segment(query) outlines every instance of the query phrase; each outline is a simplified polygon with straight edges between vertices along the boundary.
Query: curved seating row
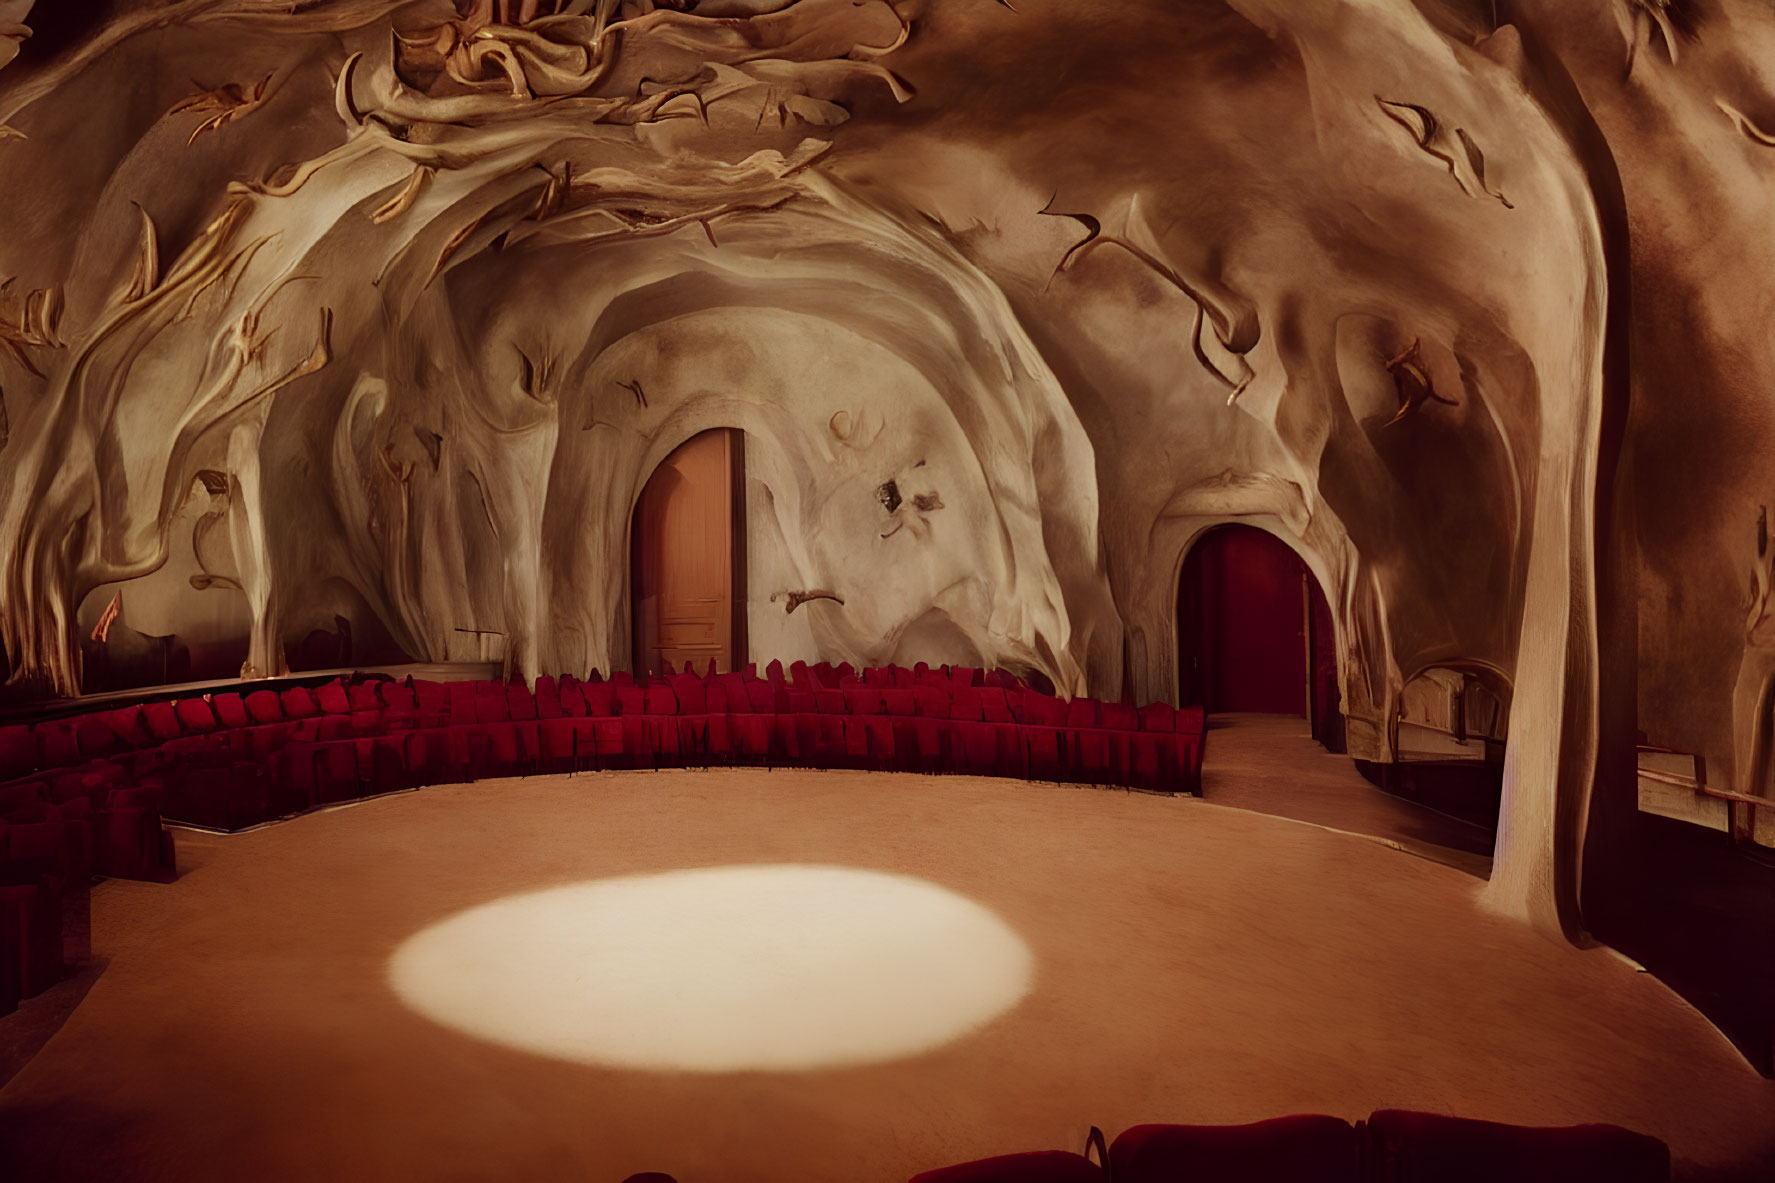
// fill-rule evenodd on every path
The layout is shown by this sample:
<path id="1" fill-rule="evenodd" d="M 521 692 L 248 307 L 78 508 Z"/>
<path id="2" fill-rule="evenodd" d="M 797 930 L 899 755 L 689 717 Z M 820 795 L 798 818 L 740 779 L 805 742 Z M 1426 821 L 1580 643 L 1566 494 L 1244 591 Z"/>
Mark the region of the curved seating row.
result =
<path id="1" fill-rule="evenodd" d="M 921 1173 L 911 1183 L 1260 1183 L 1572 1183 L 1579 1180 L 1607 1180 L 1611 1183 L 1668 1183 L 1671 1169 L 1668 1147 L 1658 1139 L 1606 1124 L 1535 1128 L 1401 1110 L 1381 1110 L 1355 1124 L 1327 1115 L 1297 1115 L 1237 1126 L 1139 1125 L 1127 1129 L 1104 1149 L 1100 1133 L 1091 1131 L 1100 1161 L 1065 1151 L 1041 1151 L 1000 1156 Z"/>
<path id="2" fill-rule="evenodd" d="M 774 661 L 764 673 L 685 673 L 638 681 L 619 673 L 611 681 L 539 678 L 533 688 L 518 682 L 433 682 L 376 676 L 143 703 L 0 729 L 0 981 L 9 977 L 4 958 L 18 960 L 16 978 L 26 998 L 59 977 L 61 892 L 93 875 L 163 880 L 173 876 L 173 849 L 161 818 L 230 830 L 365 796 L 412 787 L 532 773 L 722 765 L 786 765 L 978 774 L 1120 785 L 1170 792 L 1198 791 L 1203 712 L 1053 698 L 1000 671 L 793 666 L 787 674 Z"/>
<path id="3" fill-rule="evenodd" d="M 619 673 L 610 682 L 540 677 L 532 689 L 519 682 L 435 682 L 367 678 L 144 704 L 17 728 L 0 738 L 0 817 L 23 810 L 46 815 L 117 808 L 119 794 L 148 794 L 171 819 L 231 830 L 331 803 L 412 786 L 545 772 L 746 764 L 968 773 L 1194 792 L 1199 784 L 1204 723 L 1201 711 L 1056 699 L 998 671 L 795 667 L 787 674 L 774 661 L 766 673 L 680 674 L 638 681 Z M 97 868 L 108 874 L 143 874 L 143 851 L 118 848 Z"/>

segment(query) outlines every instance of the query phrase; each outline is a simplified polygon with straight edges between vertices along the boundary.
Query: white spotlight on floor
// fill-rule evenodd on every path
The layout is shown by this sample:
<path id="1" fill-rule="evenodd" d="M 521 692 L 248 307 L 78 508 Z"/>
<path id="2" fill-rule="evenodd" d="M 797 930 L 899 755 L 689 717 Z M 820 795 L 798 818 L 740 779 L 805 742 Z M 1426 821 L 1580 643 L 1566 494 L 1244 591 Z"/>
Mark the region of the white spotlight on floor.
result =
<path id="1" fill-rule="evenodd" d="M 445 919 L 408 939 L 390 959 L 390 985 L 407 1004 L 440 1024 L 496 1043 L 555 1058 L 626 1068 L 691 1071 L 798 1070 L 870 1063 L 917 1054 L 954 1040 L 1010 1009 L 1030 990 L 1034 959 L 1022 939 L 989 909 L 937 885 L 907 876 L 837 866 L 763 865 L 702 868 L 578 883 L 501 899 Z"/>

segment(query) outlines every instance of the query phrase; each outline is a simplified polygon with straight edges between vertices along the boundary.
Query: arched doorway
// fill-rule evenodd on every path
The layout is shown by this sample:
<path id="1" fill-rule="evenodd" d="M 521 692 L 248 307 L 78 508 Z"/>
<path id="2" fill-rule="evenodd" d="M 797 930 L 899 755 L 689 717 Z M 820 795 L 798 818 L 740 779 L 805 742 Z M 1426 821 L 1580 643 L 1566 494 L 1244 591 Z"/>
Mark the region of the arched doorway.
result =
<path id="1" fill-rule="evenodd" d="M 1255 712 L 1303 716 L 1309 720 L 1313 736 L 1333 750 L 1342 751 L 1343 732 L 1336 672 L 1335 634 L 1329 605 L 1315 578 L 1300 557 L 1281 540 L 1255 526 L 1229 525 L 1212 528 L 1195 542 L 1185 559 L 1178 589 L 1180 702 L 1217 712 Z"/>
<path id="2" fill-rule="evenodd" d="M 744 440 L 742 431 L 722 428 L 705 431 L 685 442 L 666 458 L 651 475 L 634 509 L 631 526 L 632 669 L 638 674 L 681 670 L 686 661 L 704 670 L 712 659 L 720 672 L 736 669 L 747 661 L 745 569 Z"/>

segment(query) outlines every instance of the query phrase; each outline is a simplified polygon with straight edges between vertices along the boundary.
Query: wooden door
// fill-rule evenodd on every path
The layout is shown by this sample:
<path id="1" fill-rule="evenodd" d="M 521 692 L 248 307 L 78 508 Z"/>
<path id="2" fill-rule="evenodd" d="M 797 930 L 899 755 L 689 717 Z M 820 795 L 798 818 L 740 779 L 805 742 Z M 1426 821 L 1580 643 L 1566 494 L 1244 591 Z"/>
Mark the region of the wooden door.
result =
<path id="1" fill-rule="evenodd" d="M 681 670 L 688 660 L 701 672 L 712 659 L 719 671 L 731 671 L 745 662 L 743 491 L 744 487 L 743 433 L 732 429 L 715 429 L 697 435 L 670 454 L 651 475 L 635 508 L 631 531 L 631 566 L 633 622 L 633 670 L 650 673 Z"/>

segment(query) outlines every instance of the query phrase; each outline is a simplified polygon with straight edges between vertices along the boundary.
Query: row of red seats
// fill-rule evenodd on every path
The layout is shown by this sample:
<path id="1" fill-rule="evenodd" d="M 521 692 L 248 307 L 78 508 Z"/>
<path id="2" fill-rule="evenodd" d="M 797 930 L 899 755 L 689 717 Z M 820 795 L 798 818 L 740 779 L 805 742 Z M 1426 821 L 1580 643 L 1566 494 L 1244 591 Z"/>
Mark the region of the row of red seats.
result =
<path id="1" fill-rule="evenodd" d="M 1326 1115 L 1300 1115 L 1236 1126 L 1140 1125 L 1126 1130 L 1107 1147 L 1094 1127 L 1084 1155 L 1056 1150 L 1007 1155 L 921 1173 L 911 1183 L 1130 1183 L 1443 1183 L 1573 1183 L 1598 1179 L 1616 1183 L 1668 1183 L 1671 1169 L 1668 1147 L 1661 1140 L 1608 1124 L 1534 1128 L 1401 1110 L 1382 1110 L 1355 1124 Z"/>
<path id="2" fill-rule="evenodd" d="M 10 787 L 15 796 L 51 812 L 111 801 L 122 791 L 154 795 L 171 819 L 230 829 L 377 792 L 504 775 L 717 764 L 795 765 L 976 774 L 1125 785 L 1164 791 L 1194 791 L 1199 783 L 1203 725 L 1202 712 L 1054 699 L 1003 673 L 966 670 L 865 670 L 796 664 L 788 676 L 774 661 L 765 673 L 685 674 L 639 681 L 619 673 L 610 682 L 540 677 L 533 690 L 520 683 L 357 680 L 147 704 L 36 725 L 34 771 Z M 129 874 L 115 857 L 102 873 Z"/>

